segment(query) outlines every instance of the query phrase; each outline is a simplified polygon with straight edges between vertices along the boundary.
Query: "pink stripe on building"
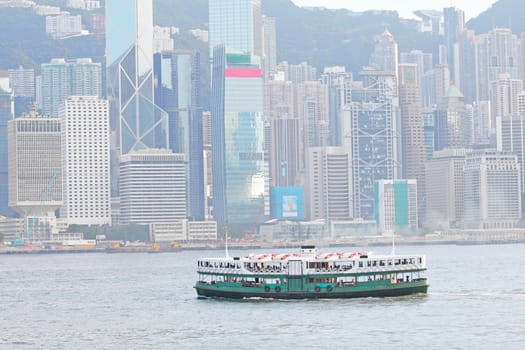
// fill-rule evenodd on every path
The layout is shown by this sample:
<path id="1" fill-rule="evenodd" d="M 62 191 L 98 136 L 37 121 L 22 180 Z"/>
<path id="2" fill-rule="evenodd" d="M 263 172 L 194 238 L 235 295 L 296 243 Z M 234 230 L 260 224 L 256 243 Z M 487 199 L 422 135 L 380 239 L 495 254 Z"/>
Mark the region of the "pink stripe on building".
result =
<path id="1" fill-rule="evenodd" d="M 262 73 L 261 69 L 251 68 L 226 68 L 225 71 L 225 77 L 228 77 L 233 78 L 231 77 L 240 78 L 258 78 L 262 77 Z"/>

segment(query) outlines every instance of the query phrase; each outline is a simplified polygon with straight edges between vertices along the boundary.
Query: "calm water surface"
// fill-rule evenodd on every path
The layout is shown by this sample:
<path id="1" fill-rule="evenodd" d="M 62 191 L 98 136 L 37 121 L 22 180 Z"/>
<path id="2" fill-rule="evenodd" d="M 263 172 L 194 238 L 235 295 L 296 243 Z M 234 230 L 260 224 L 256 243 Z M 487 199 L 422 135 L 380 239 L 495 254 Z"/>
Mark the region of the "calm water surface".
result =
<path id="1" fill-rule="evenodd" d="M 397 253 L 426 253 L 430 286 L 429 295 L 379 299 L 373 298 L 344 300 L 290 301 L 249 300 L 237 301 L 197 299 L 194 289 L 196 258 L 203 256 L 221 256 L 219 251 L 190 251 L 160 254 L 107 254 L 99 253 L 66 255 L 0 256 L 0 349 L 334 349 L 352 348 L 387 349 L 525 349 L 525 244 L 510 245 L 464 246 L 397 246 Z M 387 253 L 389 248 L 372 248 L 377 253 Z M 338 247 L 336 251 L 352 251 Z"/>

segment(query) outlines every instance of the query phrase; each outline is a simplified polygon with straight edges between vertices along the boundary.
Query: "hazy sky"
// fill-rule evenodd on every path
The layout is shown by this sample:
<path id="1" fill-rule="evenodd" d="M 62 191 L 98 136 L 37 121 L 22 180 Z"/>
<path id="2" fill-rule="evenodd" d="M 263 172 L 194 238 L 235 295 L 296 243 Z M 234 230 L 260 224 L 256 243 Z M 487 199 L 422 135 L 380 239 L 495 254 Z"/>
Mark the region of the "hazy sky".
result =
<path id="1" fill-rule="evenodd" d="M 346 8 L 355 11 L 360 11 L 372 9 L 378 9 L 397 10 L 401 17 L 409 18 L 413 18 L 412 11 L 420 9 L 435 9 L 440 10 L 445 7 L 455 6 L 465 11 L 466 20 L 476 16 L 480 13 L 489 8 L 497 0 L 430 0 L 426 1 L 416 0 L 401 0 L 399 1 L 385 0 L 300 0 L 291 0 L 296 4 L 300 6 L 321 6 L 329 8 Z"/>

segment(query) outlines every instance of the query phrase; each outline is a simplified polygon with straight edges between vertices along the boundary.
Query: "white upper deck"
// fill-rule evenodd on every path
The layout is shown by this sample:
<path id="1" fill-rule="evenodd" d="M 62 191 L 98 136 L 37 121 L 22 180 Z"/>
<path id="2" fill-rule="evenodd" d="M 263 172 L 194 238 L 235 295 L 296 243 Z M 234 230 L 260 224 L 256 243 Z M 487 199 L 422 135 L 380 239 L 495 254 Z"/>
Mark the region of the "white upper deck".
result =
<path id="1" fill-rule="evenodd" d="M 198 273 L 234 274 L 287 274 L 289 262 L 301 262 L 303 274 L 326 273 L 345 273 L 352 274 L 359 273 L 403 271 L 414 270 L 426 270 L 426 256 L 414 254 L 408 255 L 375 255 L 370 252 L 352 252 L 340 253 L 336 252 L 324 253 L 319 253 L 315 247 L 311 246 L 301 247 L 300 253 L 281 253 L 277 254 L 267 253 L 250 254 L 243 257 L 204 258 L 198 260 Z"/>

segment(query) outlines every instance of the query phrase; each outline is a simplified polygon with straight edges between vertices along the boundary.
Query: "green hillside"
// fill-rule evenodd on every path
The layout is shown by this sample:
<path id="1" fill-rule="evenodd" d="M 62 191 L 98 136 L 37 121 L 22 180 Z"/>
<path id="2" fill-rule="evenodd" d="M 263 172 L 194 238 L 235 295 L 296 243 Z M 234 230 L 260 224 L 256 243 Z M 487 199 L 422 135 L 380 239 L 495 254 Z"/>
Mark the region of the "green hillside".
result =
<path id="1" fill-rule="evenodd" d="M 486 33 L 496 27 L 511 28 L 515 34 L 519 34 L 525 31 L 525 13 L 524 8 L 525 2 L 522 0 L 500 0 L 491 7 L 479 15 L 478 17 L 474 18 L 467 22 L 467 27 L 474 30 L 479 34 Z"/>

